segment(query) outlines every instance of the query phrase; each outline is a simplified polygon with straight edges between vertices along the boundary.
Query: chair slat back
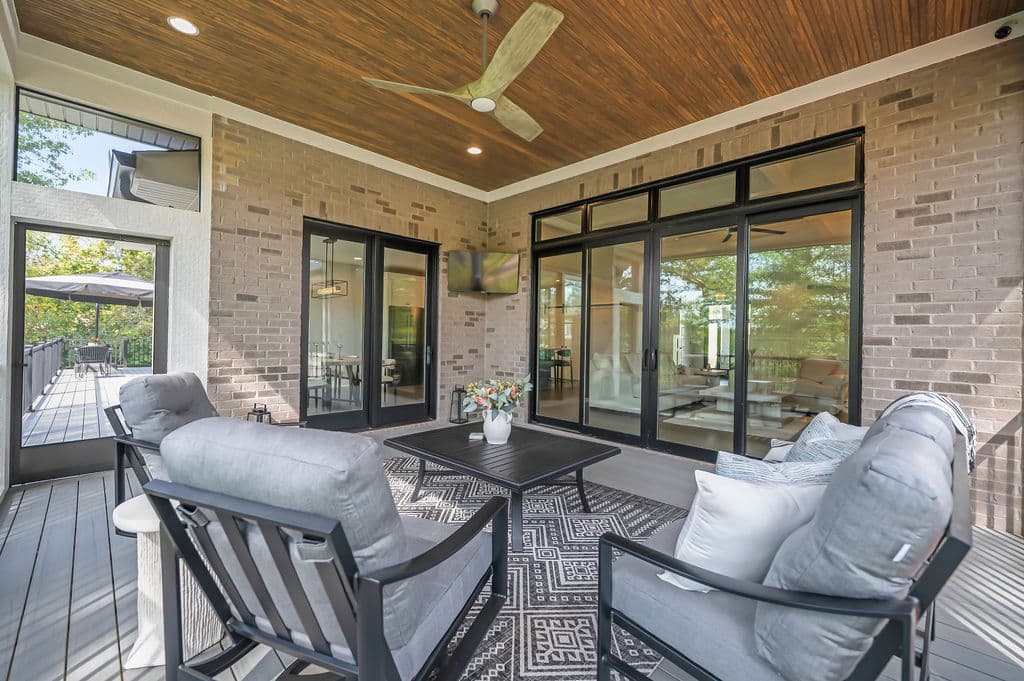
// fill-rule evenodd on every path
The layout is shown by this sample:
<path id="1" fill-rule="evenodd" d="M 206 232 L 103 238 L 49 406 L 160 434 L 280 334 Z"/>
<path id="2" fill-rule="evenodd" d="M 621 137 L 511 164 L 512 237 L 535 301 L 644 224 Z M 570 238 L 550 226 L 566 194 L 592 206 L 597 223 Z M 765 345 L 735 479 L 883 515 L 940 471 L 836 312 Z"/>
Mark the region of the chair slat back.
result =
<path id="1" fill-rule="evenodd" d="M 335 647 L 348 649 L 354 657 L 357 638 L 355 593 L 356 563 L 339 522 L 321 516 L 288 510 L 156 479 L 145 488 L 180 554 L 209 598 L 222 604 L 224 621 L 236 620 L 288 644 L 297 645 L 333 658 Z"/>

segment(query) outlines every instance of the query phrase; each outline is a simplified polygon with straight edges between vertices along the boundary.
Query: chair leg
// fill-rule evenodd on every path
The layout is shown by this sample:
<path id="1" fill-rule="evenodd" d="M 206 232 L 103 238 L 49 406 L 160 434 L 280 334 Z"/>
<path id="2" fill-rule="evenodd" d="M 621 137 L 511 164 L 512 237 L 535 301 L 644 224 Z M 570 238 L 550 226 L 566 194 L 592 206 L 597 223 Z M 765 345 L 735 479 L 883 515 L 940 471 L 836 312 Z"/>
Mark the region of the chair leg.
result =
<path id="1" fill-rule="evenodd" d="M 610 547 L 602 542 L 599 547 L 598 604 L 597 635 L 597 681 L 610 681 L 610 675 L 611 669 L 607 661 L 607 656 L 611 654 L 611 561 L 612 557 Z"/>

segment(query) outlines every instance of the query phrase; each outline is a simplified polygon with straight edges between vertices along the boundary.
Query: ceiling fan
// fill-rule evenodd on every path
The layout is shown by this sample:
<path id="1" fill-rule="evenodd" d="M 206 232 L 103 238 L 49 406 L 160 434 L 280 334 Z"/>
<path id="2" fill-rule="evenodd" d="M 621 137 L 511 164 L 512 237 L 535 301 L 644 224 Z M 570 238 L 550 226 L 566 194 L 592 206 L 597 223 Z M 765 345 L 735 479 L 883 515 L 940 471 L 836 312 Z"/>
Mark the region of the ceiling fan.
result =
<path id="1" fill-rule="evenodd" d="M 416 94 L 445 96 L 459 100 L 478 112 L 489 113 L 504 126 L 527 141 L 533 141 L 542 131 L 541 126 L 527 113 L 502 94 L 505 90 L 536 56 L 564 18 L 562 12 L 540 3 L 533 3 L 515 23 L 498 46 L 489 64 L 487 57 L 487 33 L 488 21 L 498 10 L 498 0 L 473 0 L 472 9 L 483 21 L 482 53 L 483 69 L 480 78 L 464 86 L 448 91 L 364 77 L 365 81 L 378 89 Z"/>
<path id="2" fill-rule="evenodd" d="M 782 235 L 786 234 L 786 231 L 760 227 L 750 227 L 750 232 L 758 232 L 778 235 Z M 723 238 L 721 243 L 727 243 L 739 229 L 736 227 L 730 227 L 725 237 Z"/>

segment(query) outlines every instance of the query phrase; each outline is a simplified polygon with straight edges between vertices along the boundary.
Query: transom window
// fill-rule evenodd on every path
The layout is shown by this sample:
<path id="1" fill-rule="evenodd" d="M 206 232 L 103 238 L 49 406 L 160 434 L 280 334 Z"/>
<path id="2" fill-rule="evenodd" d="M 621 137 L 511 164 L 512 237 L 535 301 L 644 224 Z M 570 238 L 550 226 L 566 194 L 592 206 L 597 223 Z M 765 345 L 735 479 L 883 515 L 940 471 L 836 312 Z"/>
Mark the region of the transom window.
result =
<path id="1" fill-rule="evenodd" d="M 20 88 L 18 94 L 15 181 L 181 209 L 197 211 L 200 206 L 200 138 L 26 89 Z"/>

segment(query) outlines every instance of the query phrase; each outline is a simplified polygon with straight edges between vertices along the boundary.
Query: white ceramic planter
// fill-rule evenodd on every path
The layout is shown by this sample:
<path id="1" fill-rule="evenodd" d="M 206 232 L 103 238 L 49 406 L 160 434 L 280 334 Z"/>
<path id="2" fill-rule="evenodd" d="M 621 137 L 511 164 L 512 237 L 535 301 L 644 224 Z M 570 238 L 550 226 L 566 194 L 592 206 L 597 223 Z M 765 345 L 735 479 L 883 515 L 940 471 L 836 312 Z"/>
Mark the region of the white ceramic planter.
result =
<path id="1" fill-rule="evenodd" d="M 505 412 L 498 411 L 496 418 L 492 418 L 491 410 L 486 410 L 483 415 L 483 432 L 488 443 L 498 445 L 507 443 L 511 432 L 512 415 Z"/>

